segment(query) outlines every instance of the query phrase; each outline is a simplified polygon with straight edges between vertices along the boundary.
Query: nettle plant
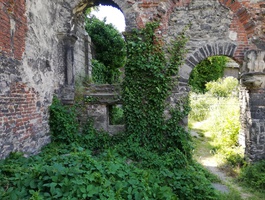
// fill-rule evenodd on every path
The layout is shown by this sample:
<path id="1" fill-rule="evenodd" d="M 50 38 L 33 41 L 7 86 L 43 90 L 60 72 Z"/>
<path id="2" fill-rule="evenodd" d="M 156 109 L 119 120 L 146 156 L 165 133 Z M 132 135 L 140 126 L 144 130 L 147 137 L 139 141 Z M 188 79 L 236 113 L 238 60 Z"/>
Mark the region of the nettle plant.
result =
<path id="1" fill-rule="evenodd" d="M 171 48 L 163 49 L 160 40 L 156 37 L 155 32 L 159 25 L 157 22 L 147 23 L 145 28 L 140 30 L 135 30 L 126 35 L 127 45 L 127 62 L 125 68 L 125 78 L 123 84 L 123 92 L 124 110 L 126 125 L 126 132 L 133 141 L 141 146 L 144 146 L 154 150 L 164 151 L 171 147 L 178 148 L 185 154 L 190 154 L 189 136 L 179 124 L 179 121 L 189 113 L 188 104 L 185 105 L 182 103 L 171 109 L 171 120 L 165 121 L 164 112 L 168 106 L 166 100 L 169 96 L 176 81 L 172 77 L 177 75 L 179 67 L 182 63 L 186 51 L 185 46 L 187 39 L 183 33 L 178 36 L 172 43 Z"/>

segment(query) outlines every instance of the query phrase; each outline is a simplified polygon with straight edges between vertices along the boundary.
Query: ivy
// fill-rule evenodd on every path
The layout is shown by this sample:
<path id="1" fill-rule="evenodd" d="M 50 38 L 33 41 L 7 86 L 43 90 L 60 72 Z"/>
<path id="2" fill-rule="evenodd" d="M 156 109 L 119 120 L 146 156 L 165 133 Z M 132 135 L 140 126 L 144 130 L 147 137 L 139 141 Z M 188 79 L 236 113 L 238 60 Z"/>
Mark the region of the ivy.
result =
<path id="1" fill-rule="evenodd" d="M 57 97 L 53 97 L 53 102 L 49 109 L 50 116 L 49 123 L 50 127 L 50 131 L 52 138 L 53 141 L 59 142 L 63 142 L 68 144 L 76 140 L 78 132 L 77 113 L 73 111 L 77 108 L 68 106 L 70 107 L 63 106 L 59 99 Z"/>
<path id="2" fill-rule="evenodd" d="M 154 33 L 159 24 L 156 22 L 146 24 L 146 27 L 140 30 L 135 30 L 126 36 L 127 44 L 127 62 L 125 68 L 125 77 L 123 85 L 123 92 L 124 110 L 126 125 L 126 132 L 132 140 L 140 146 L 144 146 L 153 150 L 164 151 L 170 148 L 178 148 L 189 154 L 190 148 L 188 144 L 189 139 L 183 128 L 178 124 L 187 112 L 188 107 L 184 106 L 186 110 L 182 111 L 180 104 L 171 110 L 172 118 L 166 122 L 164 112 L 168 106 L 166 100 L 170 94 L 173 87 L 176 83 L 172 77 L 177 75 L 179 66 L 181 65 L 186 51 L 184 47 L 187 41 L 184 33 L 181 34 L 172 42 L 173 46 L 165 51 L 162 49 L 161 42 Z M 183 143 L 181 144 L 176 140 L 180 139 Z M 164 52 L 168 52 L 167 56 Z"/>

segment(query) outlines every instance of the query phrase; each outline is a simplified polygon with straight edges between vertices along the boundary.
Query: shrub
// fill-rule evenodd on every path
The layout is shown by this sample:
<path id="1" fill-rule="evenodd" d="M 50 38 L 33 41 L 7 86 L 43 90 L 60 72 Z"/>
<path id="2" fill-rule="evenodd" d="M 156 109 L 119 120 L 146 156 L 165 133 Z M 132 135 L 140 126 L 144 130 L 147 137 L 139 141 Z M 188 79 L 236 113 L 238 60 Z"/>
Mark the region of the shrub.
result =
<path id="1" fill-rule="evenodd" d="M 101 21 L 95 17 L 87 18 L 85 27 L 92 41 L 95 46 L 95 58 L 97 61 L 96 63 L 94 60 L 93 67 L 95 67 L 93 74 L 96 75 L 95 80 L 98 81 L 111 84 L 117 82 L 120 73 L 118 69 L 124 66 L 125 62 L 126 54 L 125 49 L 126 51 L 125 42 L 121 35 L 115 27 L 111 24 L 106 24 L 106 20 Z"/>
<path id="2" fill-rule="evenodd" d="M 259 162 L 250 164 L 244 168 L 242 170 L 239 177 L 239 181 L 241 181 L 247 186 L 249 186 L 256 190 L 260 190 L 258 191 L 263 192 L 265 191 L 265 162 L 264 160 Z"/>
<path id="3" fill-rule="evenodd" d="M 60 101 L 57 97 L 54 97 L 53 100 L 52 104 L 49 109 L 50 117 L 49 119 L 50 131 L 52 138 L 53 141 L 66 143 L 68 144 L 76 140 L 79 128 L 78 130 L 77 116 L 75 111 L 74 113 L 75 107 L 65 106 L 62 105 Z"/>
<path id="4" fill-rule="evenodd" d="M 189 83 L 192 89 L 192 91 L 202 93 L 206 92 L 206 88 L 205 84 L 211 81 L 214 81 L 223 76 L 224 70 L 225 67 L 227 62 L 227 58 L 223 56 L 213 56 L 215 57 L 211 57 L 207 58 L 199 63 L 193 70 L 190 76 Z"/>
<path id="5" fill-rule="evenodd" d="M 99 62 L 98 60 L 92 59 L 92 81 L 95 83 L 99 84 L 103 84 L 107 83 L 107 75 L 108 77 L 107 70 L 108 70 L 104 64 Z"/>
<path id="6" fill-rule="evenodd" d="M 206 83 L 206 91 L 214 96 L 219 97 L 225 97 L 234 96 L 238 96 L 238 87 L 239 89 L 238 81 L 236 78 L 230 77 L 228 77 L 224 79 L 219 78 L 217 81 L 213 81 Z"/>

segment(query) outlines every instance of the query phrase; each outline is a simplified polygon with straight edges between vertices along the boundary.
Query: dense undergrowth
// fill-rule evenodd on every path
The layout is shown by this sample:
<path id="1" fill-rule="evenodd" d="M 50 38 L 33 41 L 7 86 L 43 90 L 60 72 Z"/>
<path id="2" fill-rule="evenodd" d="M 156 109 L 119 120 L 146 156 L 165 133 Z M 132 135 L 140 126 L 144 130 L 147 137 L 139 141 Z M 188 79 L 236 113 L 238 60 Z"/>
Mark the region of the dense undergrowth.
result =
<path id="1" fill-rule="evenodd" d="M 53 142 L 49 145 L 38 155 L 27 158 L 18 153 L 11 154 L 9 158 L 0 162 L 0 195 L 1 199 L 138 199 L 218 199 L 217 194 L 213 189 L 210 182 L 206 179 L 205 172 L 202 168 L 184 155 L 181 151 L 176 148 L 173 150 L 161 152 L 151 151 L 128 140 L 126 134 L 120 134 L 112 137 L 105 133 L 100 133 L 94 130 L 88 121 L 86 128 L 82 134 L 76 134 L 69 140 L 70 133 L 79 125 L 75 117 L 74 110 L 61 105 L 56 99 L 51 108 L 51 125 L 53 138 Z M 65 124 L 61 127 L 59 124 Z"/>
<path id="2" fill-rule="evenodd" d="M 132 199 L 136 200 L 147 199 L 172 199 L 203 200 L 218 199 L 218 195 L 207 178 L 208 174 L 197 164 L 192 159 L 192 148 L 190 136 L 178 122 L 188 113 L 188 105 L 183 103 L 171 109 L 171 117 L 168 121 L 164 119 L 164 111 L 167 105 L 166 100 L 174 83 L 171 76 L 176 74 L 184 53 L 183 49 L 186 39 L 182 34 L 174 43 L 169 62 L 165 57 L 159 42 L 155 37 L 154 32 L 159 23 L 152 23 L 147 25 L 145 29 L 133 32 L 127 36 L 127 53 L 126 76 L 123 86 L 124 111 L 127 130 L 123 133 L 111 136 L 106 133 L 95 131 L 89 122 L 82 126 L 78 123 L 77 115 L 82 107 L 82 103 L 71 107 L 62 106 L 58 99 L 54 98 L 53 104 L 50 108 L 50 123 L 52 142 L 38 155 L 27 158 L 15 153 L 5 160 L 0 161 L 0 199 L 7 199 L 114 199 Z"/>
<path id="3" fill-rule="evenodd" d="M 6 200 L 19 199 L 72 199 L 102 199 L 117 200 L 121 199 L 146 200 L 172 200 L 176 199 L 185 200 L 213 200 L 224 199 L 224 195 L 220 195 L 213 188 L 209 179 L 210 175 L 192 159 L 192 145 L 190 136 L 181 125 L 180 121 L 189 111 L 188 101 L 184 99 L 178 104 L 170 109 L 171 118 L 165 121 L 164 111 L 167 107 L 166 99 L 175 83 L 171 77 L 177 74 L 178 67 L 182 62 L 186 39 L 183 34 L 173 42 L 173 48 L 167 51 L 171 53 L 171 58 L 166 59 L 159 42 L 155 37 L 154 32 L 158 24 L 148 24 L 145 29 L 133 32 L 127 36 L 127 54 L 126 75 L 123 86 L 124 113 L 127 127 L 126 132 L 111 136 L 106 133 L 97 131 L 93 129 L 90 121 L 84 124 L 78 123 L 78 115 L 82 109 L 82 102 L 71 107 L 63 106 L 55 96 L 50 109 L 50 124 L 52 143 L 45 147 L 40 154 L 27 158 L 19 153 L 13 153 L 6 159 L 0 161 L 0 199 Z"/>

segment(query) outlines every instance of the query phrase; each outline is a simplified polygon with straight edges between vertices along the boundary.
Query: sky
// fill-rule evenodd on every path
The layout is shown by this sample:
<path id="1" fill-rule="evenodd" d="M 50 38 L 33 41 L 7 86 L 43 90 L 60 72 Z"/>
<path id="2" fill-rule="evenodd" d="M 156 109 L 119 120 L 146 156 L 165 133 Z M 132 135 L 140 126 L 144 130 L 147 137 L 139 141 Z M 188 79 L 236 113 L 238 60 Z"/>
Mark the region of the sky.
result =
<path id="1" fill-rule="evenodd" d="M 92 11 L 91 15 L 92 14 L 95 15 L 98 19 L 103 20 L 105 16 L 106 17 L 106 21 L 107 23 L 111 23 L 121 32 L 125 31 L 125 23 L 124 16 L 122 12 L 116 8 L 109 6 L 101 6 L 100 4 L 99 9 L 99 11 Z"/>

